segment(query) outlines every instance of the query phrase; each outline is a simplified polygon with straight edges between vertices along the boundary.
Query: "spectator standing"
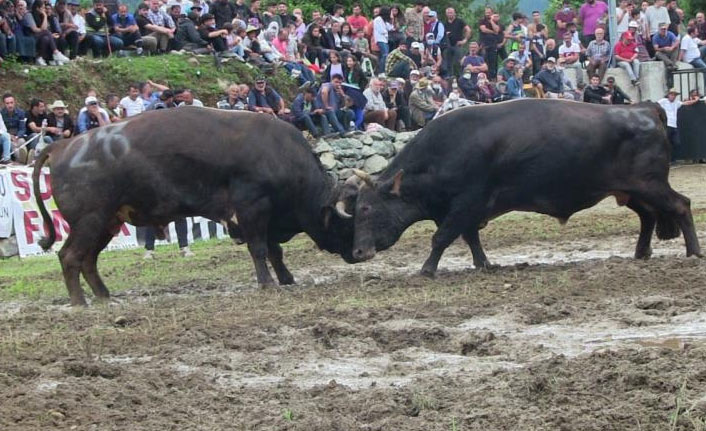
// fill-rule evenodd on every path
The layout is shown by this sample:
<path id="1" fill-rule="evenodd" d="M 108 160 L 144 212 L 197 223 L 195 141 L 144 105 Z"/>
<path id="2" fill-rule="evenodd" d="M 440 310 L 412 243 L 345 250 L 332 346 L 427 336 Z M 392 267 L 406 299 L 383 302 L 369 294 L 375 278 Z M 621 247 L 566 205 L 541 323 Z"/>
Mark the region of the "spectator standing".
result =
<path id="1" fill-rule="evenodd" d="M 626 71 L 630 78 L 633 85 L 635 86 L 639 85 L 640 67 L 640 63 L 637 57 L 638 55 L 638 51 L 632 35 L 630 32 L 624 32 L 619 41 L 614 48 L 614 55 L 618 65 Z"/>
<path id="2" fill-rule="evenodd" d="M 128 12 L 127 5 L 121 3 L 118 7 L 118 12 L 112 15 L 113 29 L 116 37 L 120 38 L 125 46 L 135 45 L 137 55 L 141 55 L 143 51 L 143 43 L 140 31 L 134 16 Z"/>
<path id="3" fill-rule="evenodd" d="M 390 22 L 390 10 L 386 7 L 380 8 L 380 13 L 373 21 L 373 35 L 380 53 L 379 58 L 378 72 L 384 72 L 385 70 L 386 60 L 389 53 L 389 40 L 388 38 L 389 32 L 392 28 L 392 24 Z"/>
<path id="4" fill-rule="evenodd" d="M 568 32 L 564 34 L 564 43 L 559 48 L 558 66 L 564 69 L 569 68 L 575 71 L 577 85 L 582 85 L 584 81 L 583 78 L 583 71 L 580 60 L 580 53 L 581 51 L 580 46 L 572 41 L 571 33 Z"/>
<path id="5" fill-rule="evenodd" d="M 593 74 L 590 79 L 590 83 L 584 90 L 583 97 L 583 101 L 587 103 L 600 104 L 611 104 L 611 95 L 609 91 L 604 87 L 600 85 L 601 80 L 599 75 Z"/>
<path id="6" fill-rule="evenodd" d="M 624 32 L 628 30 L 628 25 L 631 19 L 631 12 L 633 8 L 633 4 L 631 0 L 621 0 L 616 8 L 616 28 L 618 37 Z"/>
<path id="7" fill-rule="evenodd" d="M 577 14 L 572 8 L 570 0 L 562 0 L 562 8 L 555 13 L 554 19 L 556 26 L 556 40 L 563 40 L 564 33 L 568 32 L 568 23 L 576 23 L 577 19 Z"/>
<path id="8" fill-rule="evenodd" d="M 11 163 L 11 150 L 12 148 L 11 139 L 1 115 L 0 116 L 0 165 L 6 165 Z"/>
<path id="9" fill-rule="evenodd" d="M 414 6 L 406 9 L 405 12 L 405 17 L 407 25 L 406 31 L 407 37 L 412 39 L 417 42 L 423 42 L 425 34 L 424 31 L 424 21 L 422 11 L 425 5 L 424 0 L 415 0 Z"/>
<path id="10" fill-rule="evenodd" d="M 143 102 L 140 98 L 139 85 L 137 84 L 130 84 L 128 90 L 128 95 L 120 100 L 120 105 L 122 109 L 122 118 L 128 118 L 143 113 L 145 110 L 145 106 Z"/>
<path id="11" fill-rule="evenodd" d="M 582 26 L 582 43 L 586 46 L 591 41 L 595 39 L 595 31 L 600 21 L 605 20 L 608 13 L 608 6 L 603 0 L 586 0 L 579 10 L 578 19 Z"/>
<path id="12" fill-rule="evenodd" d="M 295 24 L 296 18 L 288 12 L 288 5 L 286 1 L 280 0 L 277 5 L 277 13 L 280 18 L 283 27 L 287 27 L 291 24 Z"/>
<path id="13" fill-rule="evenodd" d="M 473 41 L 469 45 L 469 54 L 462 58 L 461 64 L 464 71 L 466 73 L 470 72 L 471 76 L 470 78 L 472 83 L 476 83 L 478 74 L 482 72 L 488 72 L 488 67 L 483 57 L 479 55 L 479 46 L 477 42 Z"/>
<path id="14" fill-rule="evenodd" d="M 397 110 L 388 110 L 387 105 L 384 100 L 382 93 L 383 83 L 378 79 L 374 77 L 371 81 L 369 86 L 363 93 L 367 100 L 364 119 L 365 123 L 376 123 L 382 125 L 391 130 L 394 130 L 396 126 L 397 116 Z"/>
<path id="15" fill-rule="evenodd" d="M 444 23 L 445 33 L 445 37 L 447 40 L 447 48 L 443 50 L 444 60 L 444 67 L 442 68 L 448 76 L 458 76 L 460 69 L 460 61 L 463 56 L 463 49 L 471 35 L 471 29 L 462 19 L 457 17 L 455 9 L 451 7 L 446 9 L 446 22 Z"/>
<path id="16" fill-rule="evenodd" d="M 664 0 L 655 0 L 653 5 L 646 8 L 645 15 L 648 32 L 646 39 L 647 41 L 651 41 L 652 36 L 658 32 L 661 23 L 670 23 L 669 13 L 666 7 L 664 6 L 665 2 Z"/>
<path id="17" fill-rule="evenodd" d="M 505 31 L 505 36 L 507 51 L 512 52 L 517 51 L 520 44 L 525 44 L 528 39 L 528 30 L 523 24 L 526 17 L 522 14 L 516 11 L 512 16 L 512 21 Z"/>
<path id="18" fill-rule="evenodd" d="M 499 14 L 493 12 L 491 8 L 485 8 L 485 18 L 479 22 L 480 41 L 484 54 L 485 61 L 488 66 L 488 75 L 494 78 L 497 74 L 498 54 L 499 49 L 504 42 L 504 27 L 500 22 Z"/>
<path id="19" fill-rule="evenodd" d="M 677 0 L 668 0 L 667 5 L 667 9 L 669 17 L 669 30 L 676 35 L 678 35 L 681 33 L 681 29 L 682 19 L 679 13 L 677 6 Z"/>
<path id="20" fill-rule="evenodd" d="M 87 27 L 87 34 L 90 40 L 93 56 L 96 58 L 114 51 L 116 52 L 123 49 L 124 45 L 122 40 L 114 35 L 110 34 L 110 30 L 114 27 L 112 19 L 107 13 L 103 0 L 94 0 L 92 9 L 85 16 Z"/>
<path id="21" fill-rule="evenodd" d="M 57 100 L 49 106 L 50 112 L 47 117 L 47 125 L 46 132 L 54 141 L 71 137 L 73 134 L 74 128 L 74 124 L 70 116 L 67 111 L 68 107 L 62 100 Z"/>
<path id="22" fill-rule="evenodd" d="M 604 76 L 611 56 L 611 50 L 609 42 L 604 39 L 605 30 L 601 28 L 595 30 L 595 40 L 591 41 L 588 46 L 585 54 L 588 61 L 587 70 L 588 76 L 599 75 L 599 82 L 602 82 Z"/>
<path id="23" fill-rule="evenodd" d="M 657 33 L 652 36 L 652 45 L 655 52 L 655 59 L 662 61 L 665 65 L 667 86 L 672 88 L 673 82 L 673 78 L 672 73 L 679 68 L 676 63 L 679 55 L 679 38 L 675 34 L 668 30 L 669 23 L 664 22 L 659 24 L 659 29 Z"/>
<path id="24" fill-rule="evenodd" d="M 211 3 L 209 12 L 215 17 L 216 25 L 219 29 L 226 23 L 231 23 L 233 19 L 237 17 L 236 6 L 227 0 L 217 0 Z M 247 16 L 240 16 L 241 19 L 247 18 Z"/>
<path id="25" fill-rule="evenodd" d="M 692 99 L 682 102 L 676 98 L 680 93 L 672 87 L 664 97 L 658 101 L 659 105 L 664 109 L 667 117 L 667 135 L 672 148 L 672 162 L 676 161 L 676 155 L 680 147 L 680 139 L 678 129 L 678 124 L 677 120 L 678 116 L 678 110 L 683 106 L 692 105 L 698 102 L 700 99 Z"/>

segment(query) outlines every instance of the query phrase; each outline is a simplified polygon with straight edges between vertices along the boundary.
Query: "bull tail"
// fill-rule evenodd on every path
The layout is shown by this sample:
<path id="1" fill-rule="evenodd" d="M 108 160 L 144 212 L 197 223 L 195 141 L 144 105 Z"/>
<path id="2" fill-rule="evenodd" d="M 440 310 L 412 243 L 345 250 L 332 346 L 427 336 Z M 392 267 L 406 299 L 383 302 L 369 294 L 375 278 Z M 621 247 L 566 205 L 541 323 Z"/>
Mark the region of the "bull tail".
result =
<path id="1" fill-rule="evenodd" d="M 50 154 L 51 146 L 47 146 L 41 153 L 36 161 L 32 175 L 33 183 L 33 188 L 38 207 L 42 216 L 44 224 L 46 227 L 49 234 L 48 237 L 42 237 L 38 243 L 44 251 L 49 250 L 56 240 L 56 233 L 54 225 L 50 216 L 41 197 L 41 194 L 39 180 L 42 168 L 45 163 L 49 158 Z"/>
<path id="2" fill-rule="evenodd" d="M 659 239 L 664 240 L 677 238 L 681 232 L 680 228 L 675 218 L 663 213 L 658 213 L 656 219 L 656 234 Z"/>

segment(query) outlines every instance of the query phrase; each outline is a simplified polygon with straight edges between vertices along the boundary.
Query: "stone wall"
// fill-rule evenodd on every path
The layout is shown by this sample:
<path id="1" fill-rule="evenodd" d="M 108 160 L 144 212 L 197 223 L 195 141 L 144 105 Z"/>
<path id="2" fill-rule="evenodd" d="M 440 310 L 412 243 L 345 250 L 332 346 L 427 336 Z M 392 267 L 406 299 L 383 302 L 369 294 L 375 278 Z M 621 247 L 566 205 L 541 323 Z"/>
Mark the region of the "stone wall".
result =
<path id="1" fill-rule="evenodd" d="M 417 132 L 405 132 L 397 133 L 388 129 L 382 128 L 376 131 L 361 133 L 351 137 L 322 140 L 318 140 L 313 149 L 323 166 L 336 180 L 343 181 L 353 175 L 353 169 L 361 169 L 371 174 L 378 174 L 386 168 L 392 158 L 415 136 Z"/>

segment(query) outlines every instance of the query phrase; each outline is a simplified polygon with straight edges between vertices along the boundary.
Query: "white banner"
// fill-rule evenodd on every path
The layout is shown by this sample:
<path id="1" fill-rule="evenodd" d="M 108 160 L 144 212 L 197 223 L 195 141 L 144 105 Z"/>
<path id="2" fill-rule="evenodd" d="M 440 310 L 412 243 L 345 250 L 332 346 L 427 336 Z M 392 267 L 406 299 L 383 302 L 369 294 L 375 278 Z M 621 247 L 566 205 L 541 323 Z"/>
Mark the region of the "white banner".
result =
<path id="1" fill-rule="evenodd" d="M 12 194 L 14 224 L 20 257 L 43 254 L 43 250 L 37 243 L 41 237 L 47 235 L 46 230 L 33 193 L 32 168 L 9 168 L 4 177 L 9 178 L 10 190 Z M 68 224 L 58 210 L 52 196 L 49 168 L 44 168 L 40 177 L 40 194 L 51 217 L 56 233 L 56 242 L 53 249 L 58 250 L 67 237 L 70 229 Z M 107 249 L 133 248 L 138 246 L 135 226 L 124 225 L 108 246 Z"/>
<path id="2" fill-rule="evenodd" d="M 14 201 L 10 189 L 10 180 L 9 171 L 6 169 L 0 171 L 0 238 L 7 238 L 12 234 L 13 204 Z"/>

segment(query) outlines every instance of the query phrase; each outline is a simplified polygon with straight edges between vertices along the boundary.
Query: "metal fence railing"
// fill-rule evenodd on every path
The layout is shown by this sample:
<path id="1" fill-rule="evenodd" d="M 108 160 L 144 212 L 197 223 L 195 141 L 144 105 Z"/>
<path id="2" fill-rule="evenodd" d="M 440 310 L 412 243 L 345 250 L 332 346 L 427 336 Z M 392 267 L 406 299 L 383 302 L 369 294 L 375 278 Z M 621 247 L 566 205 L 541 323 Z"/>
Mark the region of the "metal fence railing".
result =
<path id="1" fill-rule="evenodd" d="M 687 99 L 690 91 L 696 89 L 702 97 L 706 91 L 706 82 L 703 80 L 706 75 L 706 69 L 701 68 L 699 69 L 683 69 L 672 72 L 674 82 L 674 86 L 681 94 L 681 99 L 683 100 Z"/>

